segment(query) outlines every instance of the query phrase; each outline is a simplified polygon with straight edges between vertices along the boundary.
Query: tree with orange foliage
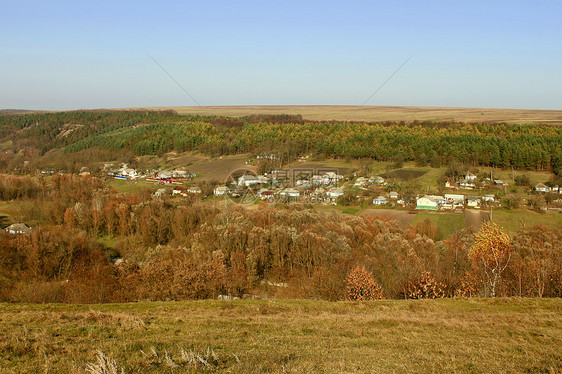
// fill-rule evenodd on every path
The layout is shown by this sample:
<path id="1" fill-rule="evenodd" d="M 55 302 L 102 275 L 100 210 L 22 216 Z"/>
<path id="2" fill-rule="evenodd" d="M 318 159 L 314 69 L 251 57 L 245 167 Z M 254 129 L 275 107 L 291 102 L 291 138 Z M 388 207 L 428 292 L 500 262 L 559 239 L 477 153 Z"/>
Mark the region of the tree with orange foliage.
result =
<path id="1" fill-rule="evenodd" d="M 360 268 L 358 265 L 348 276 L 346 280 L 347 295 L 349 300 L 360 301 L 382 299 L 384 298 L 382 289 L 376 282 L 372 276 L 372 273 L 367 271 L 364 267 Z"/>
<path id="2" fill-rule="evenodd" d="M 461 284 L 455 291 L 455 297 L 465 297 L 467 298 L 474 297 L 478 294 L 479 290 L 479 285 L 478 276 L 471 273 L 467 271 L 461 280 Z"/>
<path id="3" fill-rule="evenodd" d="M 410 287 L 407 297 L 413 299 L 430 299 L 441 298 L 445 297 L 445 285 L 437 281 L 431 273 L 426 271 L 422 273 L 422 274 L 418 281 Z"/>
<path id="4" fill-rule="evenodd" d="M 492 298 L 496 296 L 496 286 L 501 279 L 501 275 L 507 267 L 511 257 L 512 246 L 510 237 L 498 226 L 492 222 L 488 222 L 483 224 L 480 230 L 475 237 L 474 243 L 469 253 L 471 260 L 475 263 L 481 265 L 486 278 L 486 285 Z"/>

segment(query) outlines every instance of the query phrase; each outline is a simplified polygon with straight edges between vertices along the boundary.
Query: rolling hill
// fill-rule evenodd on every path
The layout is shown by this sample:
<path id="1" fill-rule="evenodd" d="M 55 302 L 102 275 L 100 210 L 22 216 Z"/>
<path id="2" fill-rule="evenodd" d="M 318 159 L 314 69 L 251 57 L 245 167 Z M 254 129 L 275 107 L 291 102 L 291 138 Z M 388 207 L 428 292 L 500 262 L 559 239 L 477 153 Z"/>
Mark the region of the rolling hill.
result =
<path id="1" fill-rule="evenodd" d="M 179 114 L 228 116 L 237 117 L 264 114 L 300 114 L 305 119 L 323 121 L 335 120 L 340 121 L 346 121 L 351 118 L 356 121 L 451 121 L 474 122 L 500 122 L 523 123 L 551 123 L 562 124 L 562 110 L 505 109 L 489 108 L 457 108 L 435 107 L 391 106 L 363 106 L 358 111 L 359 106 L 329 105 L 286 105 L 264 106 L 250 105 L 246 106 L 206 106 L 202 108 L 194 106 L 158 107 L 141 108 L 152 110 L 174 110 Z"/>

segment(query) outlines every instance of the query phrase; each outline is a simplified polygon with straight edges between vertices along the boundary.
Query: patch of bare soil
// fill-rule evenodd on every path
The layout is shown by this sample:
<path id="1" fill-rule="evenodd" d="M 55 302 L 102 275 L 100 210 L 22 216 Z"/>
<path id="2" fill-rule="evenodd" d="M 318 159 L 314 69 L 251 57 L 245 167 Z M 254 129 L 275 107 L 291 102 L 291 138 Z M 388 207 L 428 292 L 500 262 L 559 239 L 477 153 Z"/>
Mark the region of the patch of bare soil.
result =
<path id="1" fill-rule="evenodd" d="M 192 173 L 196 173 L 198 176 L 197 180 L 204 181 L 216 181 L 220 183 L 226 182 L 230 174 L 236 171 L 236 170 L 245 169 L 249 170 L 255 173 L 258 169 L 254 166 L 246 165 L 245 162 L 249 159 L 245 156 L 236 157 L 220 158 L 198 161 L 187 167 L 188 171 Z"/>
<path id="2" fill-rule="evenodd" d="M 479 229 L 482 224 L 483 223 L 490 220 L 490 216 L 489 212 L 470 209 L 465 209 L 465 227 L 467 228 L 471 227 Z"/>

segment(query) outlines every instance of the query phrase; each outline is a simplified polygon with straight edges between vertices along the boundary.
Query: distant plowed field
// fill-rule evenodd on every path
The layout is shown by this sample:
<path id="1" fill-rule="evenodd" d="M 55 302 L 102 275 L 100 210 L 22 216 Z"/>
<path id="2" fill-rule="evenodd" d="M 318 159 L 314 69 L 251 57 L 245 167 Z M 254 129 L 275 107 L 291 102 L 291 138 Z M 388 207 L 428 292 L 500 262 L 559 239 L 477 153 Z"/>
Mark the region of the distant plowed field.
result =
<path id="1" fill-rule="evenodd" d="M 346 121 L 351 119 L 358 121 L 441 121 L 484 122 L 549 123 L 562 124 L 562 110 L 501 109 L 489 108 L 459 108 L 425 107 L 375 106 L 365 106 L 359 109 L 359 106 L 330 105 L 287 105 L 265 106 L 250 106 L 207 106 L 202 108 L 194 106 L 164 107 L 147 107 L 143 109 L 160 110 L 174 110 L 181 114 L 231 116 L 236 117 L 265 114 L 300 114 L 304 119 L 325 121 L 329 120 Z"/>

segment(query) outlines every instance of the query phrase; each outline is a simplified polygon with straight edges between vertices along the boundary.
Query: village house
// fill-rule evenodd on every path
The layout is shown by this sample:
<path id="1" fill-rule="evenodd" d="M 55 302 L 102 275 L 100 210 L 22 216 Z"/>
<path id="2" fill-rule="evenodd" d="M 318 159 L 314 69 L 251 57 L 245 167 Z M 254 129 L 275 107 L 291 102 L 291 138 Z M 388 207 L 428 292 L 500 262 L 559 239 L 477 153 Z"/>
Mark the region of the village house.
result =
<path id="1" fill-rule="evenodd" d="M 364 177 L 360 177 L 358 178 L 357 178 L 354 184 L 354 187 L 361 187 L 365 185 L 368 181 L 368 179 Z"/>
<path id="2" fill-rule="evenodd" d="M 186 191 L 191 194 L 199 194 L 203 192 L 199 186 L 191 186 L 193 187 L 188 187 Z"/>
<path id="3" fill-rule="evenodd" d="M 312 186 L 312 182 L 310 180 L 306 179 L 296 180 L 296 186 L 302 187 L 305 188 L 311 188 Z"/>
<path id="4" fill-rule="evenodd" d="M 172 173 L 172 177 L 177 178 L 186 178 L 190 175 L 189 174 L 187 170 L 174 170 Z"/>
<path id="5" fill-rule="evenodd" d="M 388 201 L 386 197 L 382 196 L 378 196 L 377 198 L 373 199 L 373 205 L 384 205 L 388 203 Z"/>
<path id="6" fill-rule="evenodd" d="M 257 193 L 257 195 L 260 199 L 265 200 L 267 199 L 268 200 L 273 198 L 275 194 L 274 191 L 270 190 L 271 189 L 261 188 Z"/>
<path id="7" fill-rule="evenodd" d="M 483 201 L 488 202 L 494 202 L 495 200 L 495 195 L 491 194 L 487 194 L 482 197 L 482 199 Z"/>
<path id="8" fill-rule="evenodd" d="M 444 197 L 442 196 L 430 195 L 426 195 L 422 197 L 417 199 L 416 204 L 416 209 L 425 210 L 437 210 L 439 206 L 440 205 L 444 203 Z"/>
<path id="9" fill-rule="evenodd" d="M 265 184 L 269 183 L 269 178 L 265 176 L 259 176 L 246 174 L 238 178 L 238 186 L 243 187 L 241 186 L 248 187 L 259 184 Z"/>
<path id="10" fill-rule="evenodd" d="M 459 184 L 460 188 L 467 189 L 474 189 L 476 186 L 474 180 L 468 179 L 464 179 L 459 182 Z"/>
<path id="11" fill-rule="evenodd" d="M 323 180 L 322 176 L 318 175 L 313 175 L 311 179 L 310 180 L 312 184 L 312 186 L 316 186 L 321 185 L 323 184 Z"/>
<path id="12" fill-rule="evenodd" d="M 114 177 L 118 178 L 119 179 L 135 179 L 139 177 L 139 175 L 135 169 L 131 168 L 128 167 L 126 163 L 121 165 L 123 166 L 114 173 Z"/>
<path id="13" fill-rule="evenodd" d="M 293 188 L 286 188 L 285 190 L 281 191 L 280 195 L 282 196 L 289 197 L 298 197 L 300 196 L 300 192 L 297 190 Z"/>
<path id="14" fill-rule="evenodd" d="M 175 187 L 172 192 L 173 195 L 179 195 L 186 196 L 186 190 L 182 187 L 178 187 L 180 186 L 176 187 Z"/>
<path id="15" fill-rule="evenodd" d="M 157 197 L 159 197 L 170 196 L 171 194 L 170 190 L 167 188 L 160 188 L 153 194 Z"/>
<path id="16" fill-rule="evenodd" d="M 464 205 L 464 195 L 458 194 L 444 194 L 444 200 L 453 204 L 456 205 L 461 204 L 459 205 Z"/>
<path id="17" fill-rule="evenodd" d="M 385 182 L 384 178 L 383 178 L 379 176 L 372 176 L 374 177 L 370 177 L 369 180 L 370 183 L 379 184 L 384 184 Z"/>
<path id="18" fill-rule="evenodd" d="M 328 190 L 327 195 L 331 198 L 337 198 L 344 195 L 344 191 L 343 188 L 335 188 Z"/>
<path id="19" fill-rule="evenodd" d="M 336 184 L 344 177 L 341 175 L 339 175 L 334 172 L 326 172 L 322 177 L 323 184 L 327 185 L 332 184 Z"/>
<path id="20" fill-rule="evenodd" d="M 469 171 L 463 175 L 462 178 L 462 179 L 466 180 L 470 180 L 473 181 L 477 179 L 477 176 L 473 174 Z"/>
<path id="21" fill-rule="evenodd" d="M 158 171 L 157 177 L 160 179 L 171 179 L 172 177 L 173 176 L 171 171 L 160 171 L 159 173 Z"/>
<path id="22" fill-rule="evenodd" d="M 243 189 L 239 188 L 235 188 L 234 190 L 230 192 L 230 195 L 233 197 L 239 197 L 243 195 L 245 193 Z"/>
<path id="23" fill-rule="evenodd" d="M 549 192 L 551 188 L 542 183 L 538 183 L 535 187 L 535 191 L 540 192 Z"/>
<path id="24" fill-rule="evenodd" d="M 32 228 L 28 226 L 24 223 L 15 223 L 5 228 L 5 231 L 10 234 L 28 234 L 32 232 Z"/>
<path id="25" fill-rule="evenodd" d="M 480 198 L 472 196 L 470 196 L 466 198 L 466 203 L 468 207 L 477 208 L 481 207 L 480 206 Z"/>
<path id="26" fill-rule="evenodd" d="M 229 191 L 228 187 L 224 186 L 219 186 L 214 189 L 213 194 L 216 196 L 221 196 L 227 194 Z"/>
<path id="27" fill-rule="evenodd" d="M 315 189 L 314 188 L 313 195 L 318 196 L 322 196 L 326 194 L 326 190 L 323 187 L 319 187 Z"/>
<path id="28" fill-rule="evenodd" d="M 399 199 L 399 195 L 398 192 L 394 191 L 390 191 L 389 196 L 389 198 L 393 200 L 397 200 Z"/>

